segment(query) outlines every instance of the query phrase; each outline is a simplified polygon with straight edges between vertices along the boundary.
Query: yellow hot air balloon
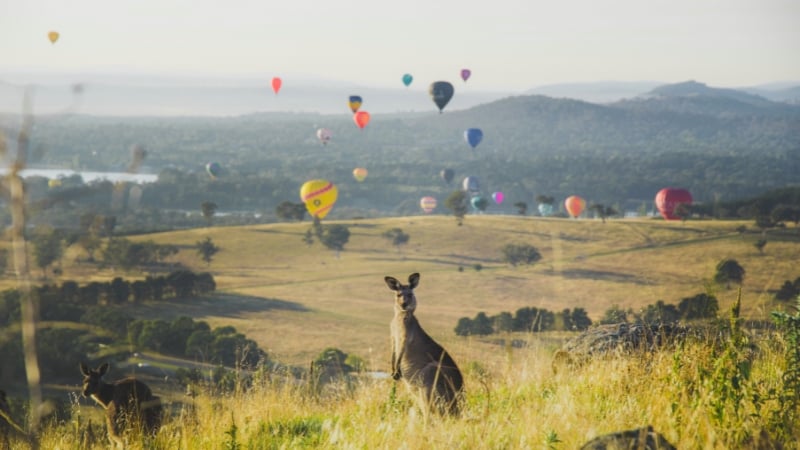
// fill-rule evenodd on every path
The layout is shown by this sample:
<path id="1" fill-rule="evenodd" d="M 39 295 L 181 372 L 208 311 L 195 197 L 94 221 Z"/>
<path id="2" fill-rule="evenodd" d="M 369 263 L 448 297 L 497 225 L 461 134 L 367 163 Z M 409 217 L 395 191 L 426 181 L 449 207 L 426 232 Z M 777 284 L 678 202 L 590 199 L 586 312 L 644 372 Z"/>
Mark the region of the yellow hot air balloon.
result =
<path id="1" fill-rule="evenodd" d="M 50 31 L 48 34 L 48 37 L 51 43 L 54 44 L 58 40 L 60 35 L 58 32 L 54 31 Z"/>
<path id="2" fill-rule="evenodd" d="M 363 168 L 355 168 L 353 171 L 353 175 L 355 179 L 359 182 L 363 182 L 366 177 L 367 177 L 368 173 L 367 169 Z"/>
<path id="3" fill-rule="evenodd" d="M 334 205 L 337 199 L 338 191 L 335 185 L 329 181 L 321 179 L 311 180 L 303 184 L 300 191 L 300 199 L 304 202 L 309 213 L 317 218 L 322 219 L 328 214 Z"/>
<path id="4" fill-rule="evenodd" d="M 48 187 L 50 188 L 54 188 L 62 186 L 62 180 L 60 179 L 50 179 L 48 182 Z"/>

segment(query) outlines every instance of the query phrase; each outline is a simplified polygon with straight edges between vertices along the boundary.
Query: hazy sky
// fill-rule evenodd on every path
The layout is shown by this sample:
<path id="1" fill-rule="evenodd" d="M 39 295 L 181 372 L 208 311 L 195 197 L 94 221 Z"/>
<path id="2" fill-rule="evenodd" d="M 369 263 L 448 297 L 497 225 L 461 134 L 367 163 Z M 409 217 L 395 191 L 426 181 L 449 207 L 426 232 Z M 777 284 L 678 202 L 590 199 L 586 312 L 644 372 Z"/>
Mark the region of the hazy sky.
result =
<path id="1" fill-rule="evenodd" d="M 800 80 L 800 0 L 419 0 L 389 1 L 377 0 L 0 0 L 0 73 L 23 70 L 50 72 L 99 72 L 195 75 L 199 77 L 241 75 L 269 78 L 320 77 L 379 87 L 401 87 L 401 76 L 407 72 L 415 76 L 414 89 L 440 79 L 461 83 L 458 73 L 465 67 L 474 71 L 468 86 L 477 90 L 522 90 L 550 83 L 605 80 L 678 82 L 691 79 L 722 87 L 745 86 L 775 81 Z M 46 39 L 48 30 L 58 30 L 62 36 L 54 46 Z"/>

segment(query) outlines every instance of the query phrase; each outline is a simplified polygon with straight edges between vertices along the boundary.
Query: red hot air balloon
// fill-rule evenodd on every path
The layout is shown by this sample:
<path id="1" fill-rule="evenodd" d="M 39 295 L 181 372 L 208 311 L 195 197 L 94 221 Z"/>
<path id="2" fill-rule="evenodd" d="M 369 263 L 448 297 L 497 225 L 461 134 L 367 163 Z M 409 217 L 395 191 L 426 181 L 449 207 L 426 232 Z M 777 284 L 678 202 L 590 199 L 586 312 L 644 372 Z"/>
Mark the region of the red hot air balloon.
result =
<path id="1" fill-rule="evenodd" d="M 272 88 L 275 94 L 277 95 L 282 86 L 282 82 L 281 78 L 277 77 L 274 77 L 271 82 Z"/>
<path id="2" fill-rule="evenodd" d="M 369 123 L 370 119 L 370 114 L 365 111 L 359 111 L 354 114 L 353 118 L 355 123 L 359 128 L 363 130 L 365 126 Z"/>
<path id="3" fill-rule="evenodd" d="M 688 206 L 691 205 L 693 199 L 689 191 L 681 188 L 664 188 L 657 193 L 655 197 L 655 204 L 660 213 L 665 220 L 679 220 L 682 218 L 678 210 L 679 205 L 684 204 Z"/>
<path id="4" fill-rule="evenodd" d="M 567 211 L 571 217 L 576 218 L 582 213 L 585 208 L 586 203 L 584 199 L 578 196 L 574 195 L 569 197 L 565 201 L 565 207 Z"/>

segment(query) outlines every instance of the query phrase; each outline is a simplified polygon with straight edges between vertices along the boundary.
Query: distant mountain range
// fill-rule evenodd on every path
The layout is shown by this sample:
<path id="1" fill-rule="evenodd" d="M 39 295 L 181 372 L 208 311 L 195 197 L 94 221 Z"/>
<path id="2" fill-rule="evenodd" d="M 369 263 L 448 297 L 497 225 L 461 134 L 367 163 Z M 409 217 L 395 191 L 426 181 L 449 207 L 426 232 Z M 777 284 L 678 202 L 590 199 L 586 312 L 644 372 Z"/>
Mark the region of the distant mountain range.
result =
<path id="1" fill-rule="evenodd" d="M 304 79 L 285 84 L 279 94 L 275 95 L 264 80 L 252 78 L 230 79 L 177 78 L 129 75 L 70 77 L 18 76 L 0 80 L 0 113 L 19 113 L 26 84 L 32 87 L 34 112 L 41 114 L 59 113 L 66 110 L 82 114 L 104 116 L 233 116 L 264 112 L 278 112 L 334 114 L 348 114 L 347 98 L 351 95 L 360 95 L 364 100 L 362 109 L 372 113 L 430 112 L 435 110 L 425 86 L 412 86 L 408 88 L 379 88 L 326 80 Z M 664 97 L 712 96 L 765 105 L 765 101 L 800 104 L 800 83 L 785 83 L 737 89 L 714 88 L 694 81 L 672 84 L 649 81 L 624 82 L 608 82 L 554 84 L 535 88 L 521 93 L 506 91 L 473 91 L 468 85 L 457 85 L 455 94 L 446 111 L 464 110 L 514 95 L 541 95 L 554 98 L 566 98 L 601 104 L 606 104 L 628 99 Z M 75 86 L 79 86 L 80 95 L 75 95 Z"/>

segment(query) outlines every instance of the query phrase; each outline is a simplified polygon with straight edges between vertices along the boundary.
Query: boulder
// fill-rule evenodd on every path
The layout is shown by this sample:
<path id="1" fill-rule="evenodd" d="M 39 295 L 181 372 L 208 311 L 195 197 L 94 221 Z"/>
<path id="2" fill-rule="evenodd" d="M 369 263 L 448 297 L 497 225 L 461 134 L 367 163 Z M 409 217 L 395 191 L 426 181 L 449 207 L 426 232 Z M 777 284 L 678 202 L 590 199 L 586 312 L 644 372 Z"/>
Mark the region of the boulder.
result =
<path id="1" fill-rule="evenodd" d="M 613 433 L 596 437 L 589 441 L 580 448 L 580 450 L 676 450 L 676 447 L 670 443 L 660 434 L 654 431 L 651 425 L 646 427 Z"/>

